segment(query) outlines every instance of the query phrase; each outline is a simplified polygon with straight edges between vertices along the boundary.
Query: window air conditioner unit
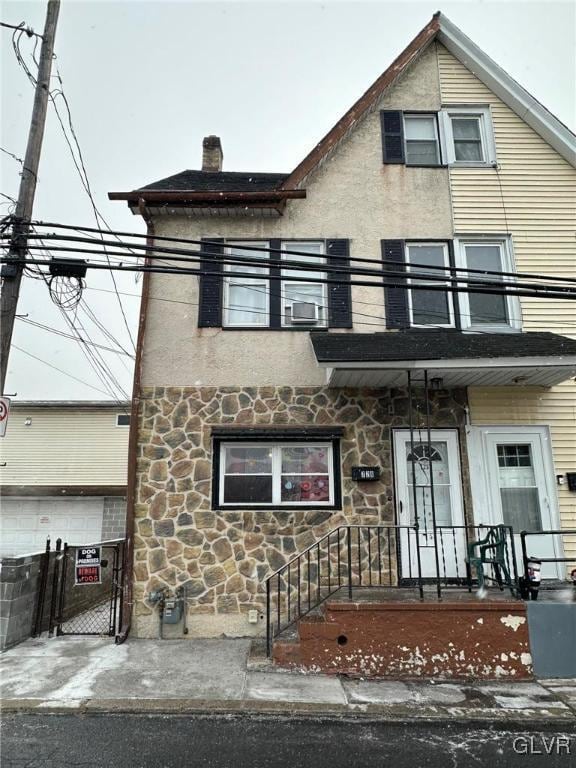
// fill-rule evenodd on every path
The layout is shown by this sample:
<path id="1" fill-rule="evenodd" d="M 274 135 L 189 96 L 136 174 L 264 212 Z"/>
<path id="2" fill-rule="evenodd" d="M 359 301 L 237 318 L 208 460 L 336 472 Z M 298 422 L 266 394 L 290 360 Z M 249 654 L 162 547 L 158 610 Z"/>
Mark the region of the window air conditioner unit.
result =
<path id="1" fill-rule="evenodd" d="M 293 302 L 291 308 L 291 323 L 297 323 L 308 324 L 317 323 L 319 319 L 319 307 L 317 303 L 313 302 Z"/>

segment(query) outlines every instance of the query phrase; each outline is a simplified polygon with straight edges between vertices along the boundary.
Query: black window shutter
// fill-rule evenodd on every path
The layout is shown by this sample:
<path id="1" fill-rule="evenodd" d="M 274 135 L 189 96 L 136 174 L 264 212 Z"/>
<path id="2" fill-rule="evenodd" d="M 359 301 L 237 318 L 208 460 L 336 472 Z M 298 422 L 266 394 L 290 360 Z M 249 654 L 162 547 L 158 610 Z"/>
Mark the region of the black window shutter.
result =
<path id="1" fill-rule="evenodd" d="M 270 268 L 271 279 L 269 283 L 270 291 L 269 301 L 270 313 L 269 324 L 271 328 L 282 328 L 281 273 L 281 269 L 279 266 Z M 270 239 L 269 246 L 271 250 L 270 256 L 271 260 L 280 260 L 281 256 L 279 252 L 282 244 L 280 239 Z"/>
<path id="2" fill-rule="evenodd" d="M 385 286 L 384 290 L 385 298 L 385 311 L 387 328 L 396 329 L 409 327 L 407 289 L 400 287 L 391 287 Z M 384 271 L 404 272 L 406 268 L 405 261 L 405 251 L 404 240 L 381 240 L 382 257 L 384 264 Z M 397 283 L 401 283 L 405 280 L 400 277 L 390 276 L 389 281 Z"/>
<path id="3" fill-rule="evenodd" d="M 380 112 L 382 137 L 383 157 L 384 164 L 401 164 L 405 163 L 403 123 L 403 114 L 401 111 L 384 110 Z"/>
<path id="4" fill-rule="evenodd" d="M 328 283 L 328 323 L 330 327 L 343 328 L 352 328 L 352 311 L 350 277 L 349 273 L 328 273 L 328 279 L 342 281 L 337 284 Z M 349 239 L 332 239 L 326 241 L 327 263 L 331 266 L 336 266 L 349 269 L 350 265 L 349 250 Z"/>
<path id="5" fill-rule="evenodd" d="M 199 277 L 199 304 L 198 327 L 222 327 L 222 273 L 223 269 L 222 258 L 224 250 L 223 239 L 215 238 L 202 238 L 202 250 L 205 255 L 201 257 L 200 265 L 202 272 L 208 271 L 212 273 L 219 273 L 208 275 L 202 273 Z"/>

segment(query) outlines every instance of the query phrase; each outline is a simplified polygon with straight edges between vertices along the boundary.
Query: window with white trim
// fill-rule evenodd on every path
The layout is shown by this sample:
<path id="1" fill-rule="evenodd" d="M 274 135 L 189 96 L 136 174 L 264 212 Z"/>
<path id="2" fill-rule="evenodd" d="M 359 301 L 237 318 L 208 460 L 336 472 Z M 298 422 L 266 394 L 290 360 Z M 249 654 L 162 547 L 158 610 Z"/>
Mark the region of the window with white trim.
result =
<path id="1" fill-rule="evenodd" d="M 282 325 L 289 327 L 326 327 L 328 318 L 327 283 L 310 282 L 310 278 L 317 279 L 326 279 L 326 272 L 319 270 L 299 270 L 293 267 L 282 269 L 282 277 L 295 278 L 288 280 L 282 279 L 281 285 L 282 307 Z M 282 259 L 301 263 L 305 266 L 326 264 L 324 241 L 314 241 L 304 242 L 292 241 L 282 245 L 283 250 L 301 251 L 305 255 L 294 255 L 287 253 L 282 254 Z"/>
<path id="2" fill-rule="evenodd" d="M 438 280 L 427 281 L 425 276 L 428 274 L 437 278 L 443 275 L 449 276 L 450 269 L 448 244 L 443 242 L 406 243 L 406 261 L 408 276 L 408 283 L 416 283 L 420 285 L 430 284 L 435 289 L 412 289 L 408 291 L 408 309 L 411 326 L 429 326 L 454 327 L 454 317 L 453 304 L 450 292 L 436 289 L 444 283 Z M 411 278 L 409 273 L 417 273 L 417 277 Z M 437 267 L 445 267 L 445 272 Z"/>
<path id="3" fill-rule="evenodd" d="M 270 270 L 268 266 L 252 266 L 239 263 L 225 265 L 225 274 L 223 298 L 223 313 L 224 325 L 230 327 L 267 327 L 269 323 L 269 281 L 266 276 Z M 252 242 L 227 243 L 224 251 L 225 257 L 229 256 L 255 260 L 262 259 L 268 261 L 269 257 L 269 242 Z M 245 250 L 242 245 L 255 246 L 262 246 L 262 251 Z M 244 277 L 241 273 L 248 273 L 254 277 Z"/>
<path id="4" fill-rule="evenodd" d="M 481 286 L 484 281 L 513 282 L 513 277 L 503 277 L 502 272 L 514 272 L 510 238 L 479 237 L 481 238 L 460 238 L 455 240 L 456 260 L 457 266 L 472 270 L 485 270 L 489 273 L 498 274 L 467 274 L 467 284 Z M 475 293 L 459 293 L 459 299 L 462 329 L 497 330 L 520 330 L 522 325 L 520 304 L 517 297 L 505 294 Z"/>
<path id="5" fill-rule="evenodd" d="M 332 442 L 287 442 L 283 443 L 223 442 L 220 446 L 219 487 L 219 506 L 334 506 L 334 457 Z"/>
<path id="6" fill-rule="evenodd" d="M 436 114 L 416 114 L 404 113 L 405 156 L 407 165 L 429 165 L 434 166 L 441 164 L 438 126 Z"/>
<path id="7" fill-rule="evenodd" d="M 490 108 L 486 106 L 475 106 L 473 107 L 448 107 L 440 113 L 443 129 L 444 156 L 448 165 L 475 166 L 493 165 L 496 161 L 495 147 Z"/>

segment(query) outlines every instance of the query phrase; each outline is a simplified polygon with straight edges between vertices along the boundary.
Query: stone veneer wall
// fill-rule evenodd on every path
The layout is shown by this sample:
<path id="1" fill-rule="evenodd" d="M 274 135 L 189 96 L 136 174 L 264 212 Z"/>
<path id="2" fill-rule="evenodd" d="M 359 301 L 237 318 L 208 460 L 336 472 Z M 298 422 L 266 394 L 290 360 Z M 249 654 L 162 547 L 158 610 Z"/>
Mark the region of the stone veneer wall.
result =
<path id="1" fill-rule="evenodd" d="M 135 509 L 134 633 L 139 636 L 153 636 L 158 632 L 156 611 L 145 601 L 149 590 L 186 584 L 189 600 L 190 634 L 209 636 L 223 632 L 239 635 L 254 634 L 263 628 L 247 624 L 247 610 L 264 606 L 263 582 L 264 578 L 330 530 L 344 523 L 394 523 L 391 429 L 408 425 L 408 397 L 405 389 L 333 389 L 325 387 L 265 387 L 144 387 L 139 418 L 139 443 L 137 463 L 137 501 Z M 212 510 L 212 446 L 211 427 L 216 424 L 344 426 L 344 435 L 341 441 L 342 510 Z M 466 390 L 433 392 L 431 406 L 432 426 L 464 428 Z M 380 482 L 360 483 L 351 480 L 352 465 L 379 465 L 382 469 Z M 462 471 L 465 490 L 469 485 L 464 440 L 461 433 Z M 423 425 L 424 403 L 415 397 L 415 421 Z"/>

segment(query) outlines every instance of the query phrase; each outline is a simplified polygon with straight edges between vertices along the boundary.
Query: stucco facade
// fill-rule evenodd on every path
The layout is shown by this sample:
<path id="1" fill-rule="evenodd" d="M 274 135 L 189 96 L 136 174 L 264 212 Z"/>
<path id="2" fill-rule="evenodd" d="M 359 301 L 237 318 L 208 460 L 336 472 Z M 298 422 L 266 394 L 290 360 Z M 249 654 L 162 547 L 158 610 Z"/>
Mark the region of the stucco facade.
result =
<path id="1" fill-rule="evenodd" d="M 380 241 L 385 238 L 452 238 L 452 220 L 447 169 L 382 166 L 380 111 L 391 106 L 416 110 L 438 110 L 440 105 L 437 55 L 433 45 L 413 65 L 306 182 L 307 200 L 292 200 L 282 216 L 276 219 L 240 218 L 195 219 L 170 215 L 154 217 L 155 234 L 194 239 L 216 237 L 264 240 L 272 238 L 301 239 L 349 238 L 352 264 L 355 256 L 374 259 L 376 269 L 381 267 Z M 263 331 L 254 330 L 249 333 L 218 329 L 197 329 L 198 282 L 193 279 L 175 281 L 168 275 L 151 275 L 142 381 L 143 386 L 194 385 L 198 386 L 263 385 L 318 386 L 325 382 L 324 374 L 316 365 L 310 346 L 308 333 Z M 382 285 L 378 284 L 373 288 L 352 286 L 354 331 L 367 333 L 385 329 Z M 154 298 L 168 297 L 183 304 L 166 304 Z M 266 356 L 253 354 L 264 345 Z"/>

